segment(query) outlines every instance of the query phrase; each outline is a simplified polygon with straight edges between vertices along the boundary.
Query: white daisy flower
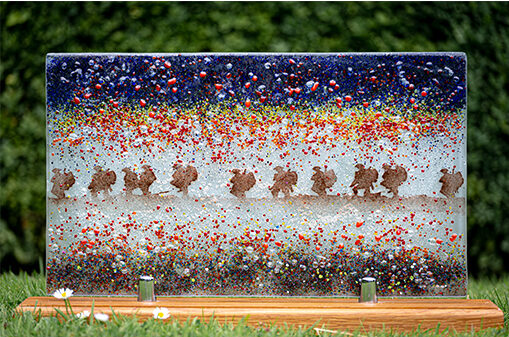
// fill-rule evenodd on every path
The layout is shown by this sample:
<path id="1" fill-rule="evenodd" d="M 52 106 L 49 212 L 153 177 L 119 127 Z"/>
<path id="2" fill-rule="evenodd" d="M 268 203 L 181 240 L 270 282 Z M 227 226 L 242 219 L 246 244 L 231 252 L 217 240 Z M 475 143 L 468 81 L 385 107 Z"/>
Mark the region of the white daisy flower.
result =
<path id="1" fill-rule="evenodd" d="M 90 311 L 86 310 L 84 310 L 84 311 L 77 314 L 77 317 L 80 318 L 88 318 L 90 315 Z"/>
<path id="2" fill-rule="evenodd" d="M 166 308 L 162 308 L 156 307 L 153 311 L 154 320 L 155 319 L 166 319 L 170 317 L 169 310 Z"/>
<path id="3" fill-rule="evenodd" d="M 53 296 L 58 299 L 66 299 L 70 298 L 73 294 L 73 290 L 72 290 L 68 288 L 61 288 L 63 289 L 58 289 L 58 290 L 54 292 Z"/>
<path id="4" fill-rule="evenodd" d="M 105 322 L 109 320 L 109 316 L 108 314 L 100 313 L 95 313 L 94 316 L 95 319 L 102 322 Z"/>

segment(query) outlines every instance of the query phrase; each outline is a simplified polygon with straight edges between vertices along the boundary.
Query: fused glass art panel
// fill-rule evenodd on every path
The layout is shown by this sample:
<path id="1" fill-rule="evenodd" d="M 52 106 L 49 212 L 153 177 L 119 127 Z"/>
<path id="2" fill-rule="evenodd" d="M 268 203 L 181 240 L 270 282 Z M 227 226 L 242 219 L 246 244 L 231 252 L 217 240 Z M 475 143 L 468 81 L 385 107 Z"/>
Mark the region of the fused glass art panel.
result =
<path id="1" fill-rule="evenodd" d="M 358 296 L 361 277 L 376 277 L 379 296 L 466 296 L 466 236 L 466 57 L 459 53 L 333 54 L 48 54 L 47 60 L 47 292 L 66 286 L 84 295 L 135 295 L 140 275 L 154 276 L 156 295 L 219 296 Z"/>

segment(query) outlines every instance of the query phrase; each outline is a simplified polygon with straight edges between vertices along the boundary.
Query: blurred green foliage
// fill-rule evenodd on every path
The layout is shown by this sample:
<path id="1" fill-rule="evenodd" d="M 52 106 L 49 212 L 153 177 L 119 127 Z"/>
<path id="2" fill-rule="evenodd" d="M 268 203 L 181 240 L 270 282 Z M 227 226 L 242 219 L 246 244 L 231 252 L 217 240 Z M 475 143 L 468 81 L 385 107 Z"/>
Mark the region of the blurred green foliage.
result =
<path id="1" fill-rule="evenodd" d="M 501 274 L 509 270 L 509 22 L 509 3 L 444 3 L 399 2 L 323 3 L 289 2 L 155 3 L 62 2 L 56 3 L 0 3 L 1 24 L 0 167 L 1 186 L 0 193 L 0 269 L 36 268 L 39 259 L 43 258 L 45 248 L 45 55 L 50 52 L 223 52 L 227 51 L 278 52 L 309 52 L 464 51 L 468 57 L 468 203 L 469 268 L 473 275 Z"/>

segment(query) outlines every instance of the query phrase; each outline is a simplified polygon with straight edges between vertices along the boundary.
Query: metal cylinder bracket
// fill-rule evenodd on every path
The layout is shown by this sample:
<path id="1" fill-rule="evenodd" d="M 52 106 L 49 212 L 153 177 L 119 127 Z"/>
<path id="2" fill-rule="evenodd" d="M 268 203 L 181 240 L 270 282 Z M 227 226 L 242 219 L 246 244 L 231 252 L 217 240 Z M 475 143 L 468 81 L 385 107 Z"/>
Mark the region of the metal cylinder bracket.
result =
<path id="1" fill-rule="evenodd" d="M 361 303 L 376 303 L 378 302 L 376 292 L 376 279 L 372 277 L 365 277 L 361 279 L 361 289 L 359 301 Z"/>
<path id="2" fill-rule="evenodd" d="M 140 276 L 138 287 L 138 301 L 144 301 L 153 302 L 156 300 L 154 290 L 154 278 L 150 276 Z"/>

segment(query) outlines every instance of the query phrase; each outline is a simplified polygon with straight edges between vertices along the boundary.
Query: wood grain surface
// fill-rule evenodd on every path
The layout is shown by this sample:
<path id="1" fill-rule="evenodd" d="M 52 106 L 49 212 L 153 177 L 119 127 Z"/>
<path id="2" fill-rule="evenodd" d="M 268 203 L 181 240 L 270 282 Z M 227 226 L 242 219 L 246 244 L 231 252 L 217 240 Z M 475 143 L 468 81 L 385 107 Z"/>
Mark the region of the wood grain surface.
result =
<path id="1" fill-rule="evenodd" d="M 208 320 L 213 316 L 221 322 L 230 322 L 234 323 L 247 316 L 247 324 L 254 326 L 273 324 L 310 327 L 317 322 L 316 326 L 336 330 L 359 330 L 364 331 L 385 329 L 401 331 L 412 331 L 420 326 L 420 330 L 435 329 L 440 323 L 439 330 L 451 329 L 456 331 L 479 330 L 490 327 L 503 327 L 504 321 L 503 312 L 489 300 L 477 299 L 380 299 L 378 304 L 361 304 L 355 299 L 307 298 L 218 298 L 166 297 L 158 298 L 156 302 L 138 302 L 135 297 L 71 297 L 70 302 L 75 313 L 90 309 L 94 301 L 94 312 L 113 313 L 130 316 L 135 315 L 140 320 L 152 319 L 154 307 L 164 307 L 169 309 L 173 319 L 184 321 L 190 317 Z M 18 306 L 18 311 L 41 311 L 42 316 L 52 316 L 56 314 L 55 308 L 65 311 L 64 301 L 51 297 L 29 297 Z"/>

